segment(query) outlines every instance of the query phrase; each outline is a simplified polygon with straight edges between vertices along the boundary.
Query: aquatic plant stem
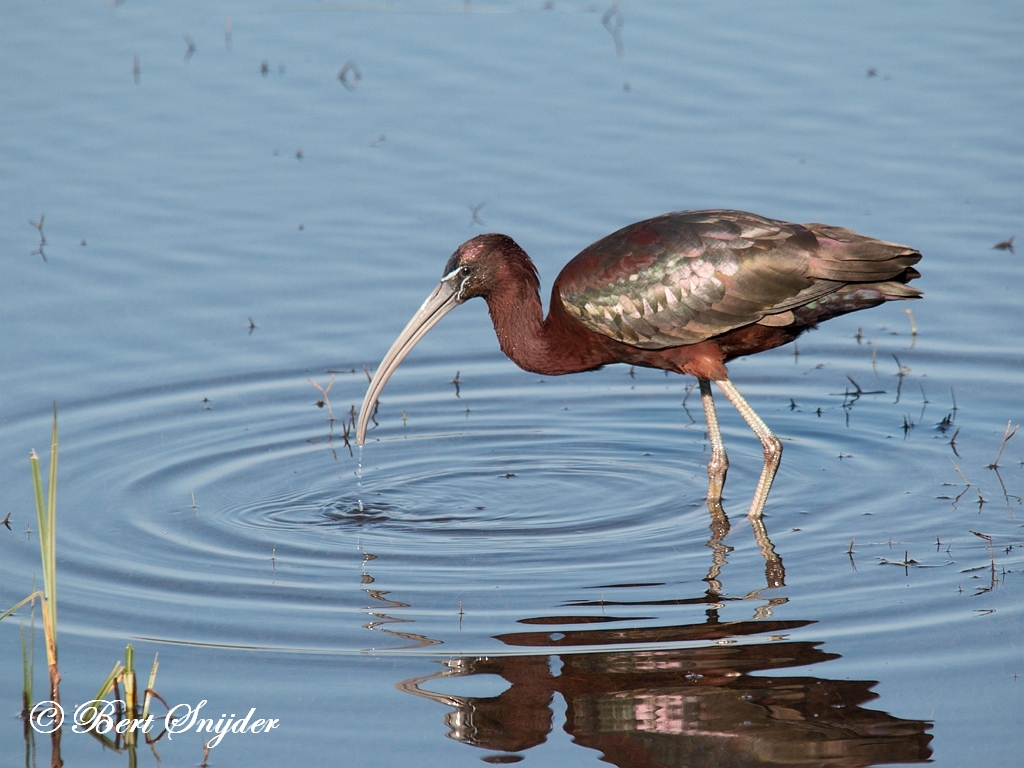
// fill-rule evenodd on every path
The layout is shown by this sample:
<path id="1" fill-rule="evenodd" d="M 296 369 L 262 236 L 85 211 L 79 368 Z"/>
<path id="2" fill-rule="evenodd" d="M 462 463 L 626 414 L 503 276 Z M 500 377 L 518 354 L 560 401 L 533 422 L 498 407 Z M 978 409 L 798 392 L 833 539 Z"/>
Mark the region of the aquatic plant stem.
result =
<path id="1" fill-rule="evenodd" d="M 29 453 L 36 501 L 38 532 L 43 573 L 43 605 L 42 612 L 50 681 L 50 700 L 59 703 L 59 690 L 60 676 L 57 664 L 57 611 L 56 588 L 56 540 L 55 536 L 56 520 L 56 488 L 58 457 L 58 442 L 57 409 L 54 403 L 54 409 L 47 494 L 44 499 L 39 459 L 34 450 Z"/>

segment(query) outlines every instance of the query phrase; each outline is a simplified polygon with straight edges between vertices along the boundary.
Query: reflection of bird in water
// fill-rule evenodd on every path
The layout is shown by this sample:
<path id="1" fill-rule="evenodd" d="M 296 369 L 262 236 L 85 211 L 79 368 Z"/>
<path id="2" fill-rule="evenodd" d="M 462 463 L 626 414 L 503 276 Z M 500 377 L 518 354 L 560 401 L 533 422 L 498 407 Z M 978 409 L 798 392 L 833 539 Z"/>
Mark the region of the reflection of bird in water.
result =
<path id="1" fill-rule="evenodd" d="M 537 272 L 527 254 L 507 235 L 481 234 L 460 246 L 448 260 L 442 280 L 402 332 L 381 363 L 364 399 L 357 427 L 357 441 L 361 446 L 378 396 L 393 371 L 415 345 L 447 312 L 476 295 L 486 299 L 502 351 L 523 369 L 548 376 L 592 370 L 613 362 L 693 374 L 699 382 L 711 445 L 709 502 L 720 502 L 728 464 L 709 384 L 713 379 L 763 443 L 764 466 L 748 515 L 759 518 L 781 458 L 781 444 L 730 381 L 724 364 L 731 359 L 779 347 L 825 320 L 892 300 L 917 298 L 922 294 L 906 284 L 920 274 L 912 267 L 921 257 L 914 249 L 866 237 L 843 228 L 817 224 L 791 224 L 733 210 L 674 212 L 628 226 L 592 244 L 568 263 L 554 282 L 547 319 L 543 317 Z"/>
<path id="2" fill-rule="evenodd" d="M 871 681 L 833 680 L 808 676 L 769 676 L 765 671 L 808 666 L 839 657 L 819 650 L 817 643 L 788 641 L 640 651 L 609 651 L 559 654 L 560 672 L 552 674 L 552 657 L 545 655 L 497 656 L 451 660 L 446 671 L 399 682 L 397 688 L 454 708 L 446 717 L 450 737 L 469 745 L 505 752 L 521 752 L 544 743 L 553 727 L 552 702 L 557 691 L 566 703 L 564 728 L 575 744 L 602 752 L 602 759 L 617 766 L 746 766 L 812 765 L 827 768 L 852 768 L 883 763 L 925 762 L 931 757 L 929 723 L 903 719 L 861 705 L 876 698 Z M 705 640 L 786 631 L 812 623 L 804 621 L 755 621 L 662 628 L 663 638 L 700 639 L 702 625 L 708 630 Z M 496 674 L 512 685 L 495 697 L 470 697 L 435 692 L 445 687 L 440 678 Z M 618 642 L 650 642 L 650 638 L 622 629 L 594 631 L 592 647 Z M 512 644 L 549 645 L 550 631 L 498 637 Z M 588 630 L 573 632 L 572 644 L 586 643 Z M 519 755 L 494 756 L 496 763 L 523 757 Z"/>

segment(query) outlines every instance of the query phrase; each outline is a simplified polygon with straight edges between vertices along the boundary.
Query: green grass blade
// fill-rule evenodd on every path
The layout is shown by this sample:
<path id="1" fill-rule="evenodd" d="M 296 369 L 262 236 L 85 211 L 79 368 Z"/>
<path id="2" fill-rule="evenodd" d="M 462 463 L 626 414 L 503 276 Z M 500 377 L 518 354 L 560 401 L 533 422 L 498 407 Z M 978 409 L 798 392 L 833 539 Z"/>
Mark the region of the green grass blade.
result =
<path id="1" fill-rule="evenodd" d="M 125 699 L 127 714 L 128 719 L 136 719 L 137 705 L 136 678 L 134 666 L 134 649 L 132 645 L 128 644 L 125 650 L 125 672 L 124 677 Z"/>
<path id="2" fill-rule="evenodd" d="M 24 605 L 37 598 L 42 598 L 44 594 L 40 591 L 36 591 L 0 615 L 0 620 L 2 620 L 13 613 Z"/>
<path id="3" fill-rule="evenodd" d="M 155 681 L 159 665 L 158 660 L 158 652 L 154 657 L 154 661 L 151 670 L 149 680 L 145 694 L 142 715 L 142 720 L 148 717 L 153 694 L 155 686 Z"/>
<path id="4" fill-rule="evenodd" d="M 115 681 L 125 668 L 120 661 L 116 661 L 111 671 L 101 685 L 96 695 L 93 697 L 93 701 L 99 701 L 104 699 L 113 689 Z M 95 715 L 95 707 L 91 707 L 83 711 L 83 720 L 86 722 L 90 721 Z"/>
<path id="5" fill-rule="evenodd" d="M 49 474 L 49 482 L 47 504 L 47 547 L 45 555 L 44 570 L 45 587 L 47 594 L 47 606 L 50 611 L 51 625 L 53 629 L 53 641 L 56 648 L 57 629 L 56 568 L 56 501 L 58 457 L 58 434 L 57 411 L 56 403 L 53 403 L 53 420 Z"/>
<path id="6" fill-rule="evenodd" d="M 45 504 L 45 497 L 43 491 L 38 456 L 34 450 L 31 450 L 29 458 L 32 472 L 37 512 L 37 524 L 38 532 L 41 542 L 47 538 L 47 523 Z M 43 563 L 45 575 L 45 560 Z"/>

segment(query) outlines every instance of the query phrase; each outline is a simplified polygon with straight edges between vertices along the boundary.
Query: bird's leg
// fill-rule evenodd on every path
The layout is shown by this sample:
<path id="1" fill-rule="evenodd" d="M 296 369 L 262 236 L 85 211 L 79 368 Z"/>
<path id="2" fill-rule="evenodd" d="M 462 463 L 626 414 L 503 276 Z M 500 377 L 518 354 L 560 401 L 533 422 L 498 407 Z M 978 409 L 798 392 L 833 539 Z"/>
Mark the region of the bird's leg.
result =
<path id="1" fill-rule="evenodd" d="M 698 378 L 700 393 L 708 429 L 709 440 L 711 447 L 711 456 L 708 466 L 709 483 L 708 498 L 709 506 L 720 506 L 721 499 L 729 463 L 722 438 L 709 379 Z"/>
<path id="2" fill-rule="evenodd" d="M 764 465 L 755 492 L 748 515 L 752 519 L 760 518 L 781 459 L 782 451 L 782 444 L 729 380 L 723 379 L 717 381 L 719 387 L 761 441 L 764 452 Z"/>

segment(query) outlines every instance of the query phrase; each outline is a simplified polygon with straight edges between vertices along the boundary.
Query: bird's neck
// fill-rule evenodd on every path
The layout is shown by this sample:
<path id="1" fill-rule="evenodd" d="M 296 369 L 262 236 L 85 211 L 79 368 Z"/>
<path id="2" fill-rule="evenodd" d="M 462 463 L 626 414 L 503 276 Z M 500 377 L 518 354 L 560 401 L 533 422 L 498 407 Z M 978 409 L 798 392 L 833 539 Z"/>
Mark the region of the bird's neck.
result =
<path id="1" fill-rule="evenodd" d="M 523 253 L 524 263 L 511 265 L 517 274 L 514 279 L 503 280 L 486 298 L 500 347 L 506 356 L 524 370 L 543 375 L 558 375 L 594 369 L 608 362 L 598 345 L 589 344 L 585 337 L 590 333 L 580 328 L 574 328 L 558 297 L 553 292 L 548 317 L 544 319 L 539 290 L 539 280 L 532 264 Z"/>

